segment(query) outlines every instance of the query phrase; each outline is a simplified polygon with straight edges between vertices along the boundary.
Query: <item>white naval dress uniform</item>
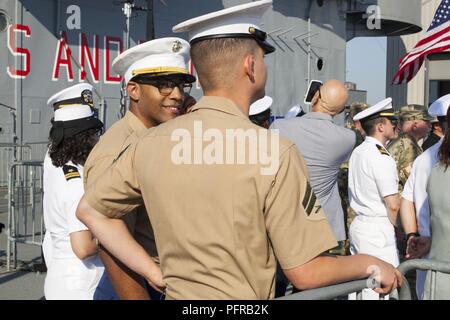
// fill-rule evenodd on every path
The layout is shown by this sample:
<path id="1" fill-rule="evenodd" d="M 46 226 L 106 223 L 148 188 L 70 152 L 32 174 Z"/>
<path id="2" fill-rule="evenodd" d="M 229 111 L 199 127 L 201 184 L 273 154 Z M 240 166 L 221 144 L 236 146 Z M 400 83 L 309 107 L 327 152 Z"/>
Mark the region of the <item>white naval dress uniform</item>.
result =
<path id="1" fill-rule="evenodd" d="M 402 195 L 403 198 L 414 203 L 418 227 L 418 231 L 421 236 L 431 236 L 430 219 L 430 208 L 428 199 L 427 186 L 429 177 L 432 169 L 439 161 L 438 152 L 443 140 L 442 137 L 440 141 L 428 149 L 414 161 L 411 171 L 411 173 L 405 185 Z M 425 280 L 427 272 L 426 271 L 416 270 L 416 292 L 419 299 L 423 299 Z"/>
<path id="2" fill-rule="evenodd" d="M 66 164 L 65 169 L 70 174 L 65 174 L 63 168 L 53 166 L 50 157 L 46 154 L 44 162 L 44 220 L 46 228 L 46 238 L 43 245 L 44 254 L 47 266 L 47 273 L 44 288 L 46 300 L 92 300 L 104 270 L 104 266 L 97 255 L 83 260 L 79 259 L 72 250 L 70 240 L 70 234 L 79 231 L 88 230 L 88 228 L 76 218 L 76 208 L 84 192 L 82 176 L 83 172 L 83 167 L 70 162 Z"/>
<path id="3" fill-rule="evenodd" d="M 399 259 L 394 228 L 388 217 L 388 213 L 384 201 L 384 197 L 398 193 L 398 179 L 395 161 L 377 139 L 368 136 L 362 144 L 355 149 L 350 158 L 349 167 L 348 189 L 350 204 L 356 215 L 349 229 L 350 250 L 352 254 L 368 254 L 376 257 L 397 267 L 399 263 Z M 379 295 L 371 289 L 367 289 L 363 291 L 363 300 L 379 299 Z"/>

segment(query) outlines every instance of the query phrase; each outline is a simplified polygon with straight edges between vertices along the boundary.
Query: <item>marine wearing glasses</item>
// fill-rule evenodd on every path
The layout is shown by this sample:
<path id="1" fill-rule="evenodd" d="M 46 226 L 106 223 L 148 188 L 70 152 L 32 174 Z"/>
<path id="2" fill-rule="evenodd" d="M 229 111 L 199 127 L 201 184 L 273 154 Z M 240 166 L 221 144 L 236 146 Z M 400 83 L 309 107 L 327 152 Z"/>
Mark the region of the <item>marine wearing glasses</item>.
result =
<path id="1" fill-rule="evenodd" d="M 181 93 L 182 92 L 190 94 L 192 87 L 192 83 L 186 82 L 186 80 L 180 77 L 171 75 L 161 76 L 155 76 L 139 75 L 131 79 L 135 82 L 139 84 L 150 85 L 156 87 L 161 95 L 166 96 L 170 95 L 177 86 Z"/>

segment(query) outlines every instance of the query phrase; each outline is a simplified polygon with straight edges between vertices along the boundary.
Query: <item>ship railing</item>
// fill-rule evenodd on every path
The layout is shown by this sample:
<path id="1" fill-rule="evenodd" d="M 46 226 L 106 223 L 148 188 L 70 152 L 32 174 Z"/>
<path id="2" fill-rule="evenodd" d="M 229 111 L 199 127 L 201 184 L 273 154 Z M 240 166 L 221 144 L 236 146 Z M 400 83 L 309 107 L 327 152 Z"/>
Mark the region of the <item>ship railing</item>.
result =
<path id="1" fill-rule="evenodd" d="M 22 161 L 14 162 L 10 167 L 8 178 L 8 210 L 6 231 L 7 239 L 7 259 L 6 263 L 7 271 L 11 270 L 11 263 L 16 270 L 17 266 L 17 244 L 19 243 L 28 245 L 41 246 L 44 238 L 43 201 L 43 161 Z"/>

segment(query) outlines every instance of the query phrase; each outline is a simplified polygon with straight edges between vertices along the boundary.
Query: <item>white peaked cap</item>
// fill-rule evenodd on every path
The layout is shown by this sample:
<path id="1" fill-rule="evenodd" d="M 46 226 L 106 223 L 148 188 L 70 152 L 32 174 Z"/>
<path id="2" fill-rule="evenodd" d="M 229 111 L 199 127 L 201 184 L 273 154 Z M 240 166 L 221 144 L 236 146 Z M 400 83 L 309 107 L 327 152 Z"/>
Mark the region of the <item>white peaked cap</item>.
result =
<path id="1" fill-rule="evenodd" d="M 369 117 L 375 115 L 379 114 L 379 116 L 394 116 L 393 108 L 392 103 L 392 98 L 389 97 L 366 109 L 360 112 L 354 116 L 353 120 L 358 121 L 356 120 L 361 120 Z M 392 112 L 385 114 L 381 113 L 387 110 L 392 111 Z"/>
<path id="2" fill-rule="evenodd" d="M 448 95 L 443 96 L 431 104 L 428 110 L 429 114 L 434 117 L 446 116 L 447 114 L 448 109 L 450 105 L 450 94 L 446 94 Z"/>
<path id="3" fill-rule="evenodd" d="M 123 77 L 127 84 L 134 76 L 144 74 L 181 74 L 185 75 L 189 82 L 195 82 L 195 77 L 189 74 L 189 66 L 188 68 L 190 45 L 186 40 L 174 37 L 168 37 L 148 41 L 133 47 L 125 51 L 115 58 L 112 65 L 115 72 Z"/>
<path id="4" fill-rule="evenodd" d="M 265 96 L 265 97 L 254 102 L 250 107 L 249 112 L 249 116 L 251 116 L 259 114 L 267 110 L 271 107 L 273 103 L 273 99 L 269 96 Z"/>
<path id="5" fill-rule="evenodd" d="M 276 49 L 263 38 L 257 37 L 264 34 L 259 26 L 262 16 L 268 9 L 272 7 L 272 0 L 261 0 L 235 6 L 207 14 L 182 22 L 173 27 L 172 31 L 176 33 L 181 32 L 189 32 L 189 38 L 191 43 L 204 39 L 234 37 L 243 37 L 254 38 L 265 51 L 267 54 L 272 52 Z"/>
<path id="6" fill-rule="evenodd" d="M 89 84 L 85 83 L 81 83 L 62 90 L 50 97 L 47 102 L 47 106 L 55 108 L 54 117 L 54 121 L 67 121 L 85 118 L 93 116 L 93 106 L 92 93 L 93 87 Z"/>

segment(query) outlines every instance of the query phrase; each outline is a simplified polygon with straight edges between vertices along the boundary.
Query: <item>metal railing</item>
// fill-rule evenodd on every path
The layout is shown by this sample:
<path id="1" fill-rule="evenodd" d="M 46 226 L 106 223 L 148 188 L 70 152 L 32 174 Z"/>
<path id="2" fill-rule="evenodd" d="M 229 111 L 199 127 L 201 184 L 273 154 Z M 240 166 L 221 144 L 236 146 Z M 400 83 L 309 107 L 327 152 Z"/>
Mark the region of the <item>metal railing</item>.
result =
<path id="1" fill-rule="evenodd" d="M 374 289 L 378 287 L 378 285 L 375 279 L 363 279 L 330 286 L 314 289 L 308 290 L 301 292 L 277 298 L 274 300 L 331 300 L 343 296 L 347 295 L 354 292 L 361 292 L 362 290 L 367 288 Z"/>
<path id="2" fill-rule="evenodd" d="M 0 143 L 0 187 L 8 187 L 8 176 L 9 170 L 11 166 L 14 162 L 23 161 L 40 161 L 44 159 L 45 154 L 47 150 L 47 146 L 48 142 L 28 142 L 24 144 L 4 143 Z"/>
<path id="3" fill-rule="evenodd" d="M 354 292 L 360 292 L 364 289 L 368 288 L 373 289 L 379 287 L 375 279 L 369 278 L 362 280 L 354 281 L 305 291 L 277 298 L 274 300 L 330 300 L 345 296 Z M 396 293 L 390 294 L 390 298 L 396 300 L 412 300 L 411 289 L 407 280 L 405 277 L 406 273 L 412 270 L 428 270 L 431 272 L 430 281 L 430 300 L 435 300 L 436 280 L 436 272 L 440 272 L 450 274 L 450 262 L 425 259 L 415 259 L 406 261 L 399 265 L 398 270 L 403 274 L 403 284 L 401 288 L 398 288 L 398 296 Z"/>
<path id="4" fill-rule="evenodd" d="M 24 160 L 30 160 L 29 156 L 31 155 L 31 146 L 26 144 L 23 145 L 11 143 L 0 143 L 0 187 L 8 187 L 8 176 L 9 170 L 12 164 L 17 161 Z"/>
<path id="5" fill-rule="evenodd" d="M 428 270 L 431 272 L 430 281 L 430 295 L 428 298 L 431 300 L 435 300 L 436 280 L 436 272 L 441 272 L 446 274 L 450 274 L 450 262 L 436 260 L 426 259 L 414 259 L 402 263 L 398 268 L 400 272 L 404 275 L 408 272 L 412 270 Z M 411 289 L 408 282 L 404 276 L 403 285 L 400 290 L 399 295 L 400 300 L 411 300 Z"/>
<path id="6" fill-rule="evenodd" d="M 41 246 L 44 236 L 44 226 L 42 205 L 43 199 L 43 161 L 21 161 L 16 162 L 11 165 L 8 177 L 8 213 L 6 230 L 7 238 L 7 272 L 11 267 L 12 258 L 14 262 L 14 268 L 17 268 L 17 243 Z"/>

